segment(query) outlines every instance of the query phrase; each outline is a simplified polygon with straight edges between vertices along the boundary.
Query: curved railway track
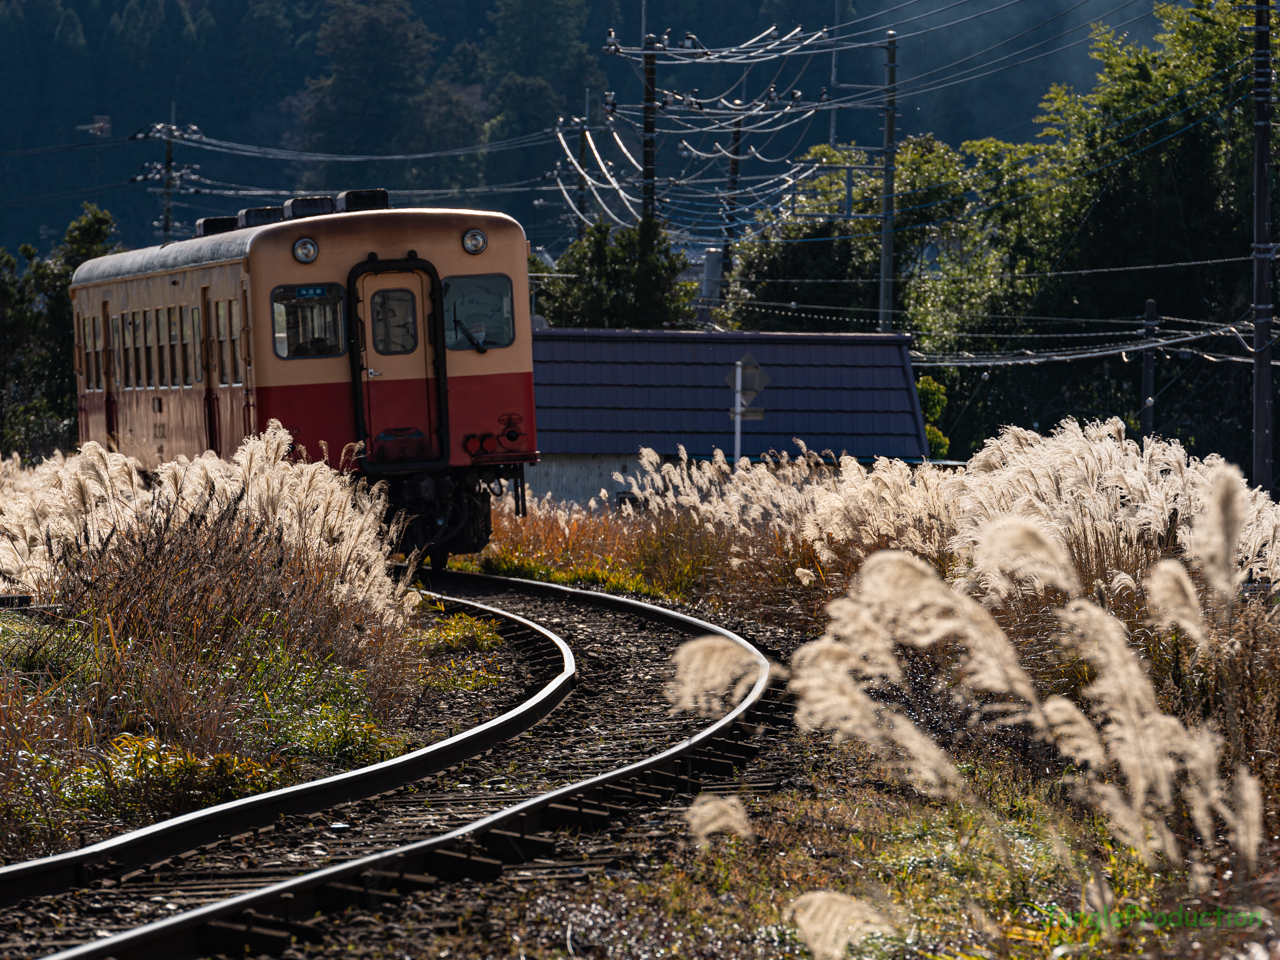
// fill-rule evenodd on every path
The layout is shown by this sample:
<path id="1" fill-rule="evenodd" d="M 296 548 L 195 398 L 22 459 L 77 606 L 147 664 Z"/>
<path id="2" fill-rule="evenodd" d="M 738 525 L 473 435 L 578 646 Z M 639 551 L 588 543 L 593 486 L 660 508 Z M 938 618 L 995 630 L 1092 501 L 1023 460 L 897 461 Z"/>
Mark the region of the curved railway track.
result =
<path id="1" fill-rule="evenodd" d="M 474 607 L 481 594 L 485 613 L 500 617 L 502 636 L 519 646 L 538 680 L 525 703 L 489 723 L 393 762 L 192 814 L 60 857 L 0 869 L 0 903 L 19 903 L 0 913 L 0 956 L 116 959 L 285 953 L 297 945 L 326 940 L 349 907 L 373 910 L 412 906 L 419 926 L 448 929 L 483 907 L 474 884 L 509 876 L 580 876 L 610 868 L 609 844 L 571 845 L 573 836 L 615 829 L 657 807 L 739 774 L 759 749 L 751 736 L 786 722 L 780 695 L 771 689 L 766 657 L 736 634 L 697 619 L 632 600 L 543 584 L 450 574 L 448 603 Z M 668 658 L 681 641 L 708 632 L 729 637 L 751 652 L 759 671 L 750 693 L 729 713 L 715 722 L 670 716 L 662 692 Z"/>

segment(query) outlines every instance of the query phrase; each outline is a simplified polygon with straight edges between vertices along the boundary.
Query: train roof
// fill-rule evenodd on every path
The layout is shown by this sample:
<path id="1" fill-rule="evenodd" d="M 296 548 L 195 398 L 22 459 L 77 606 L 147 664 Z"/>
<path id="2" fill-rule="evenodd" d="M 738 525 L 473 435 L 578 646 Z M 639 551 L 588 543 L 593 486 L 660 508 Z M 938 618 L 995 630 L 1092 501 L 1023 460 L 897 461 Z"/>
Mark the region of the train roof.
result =
<path id="1" fill-rule="evenodd" d="M 300 218 L 233 230 L 208 236 L 171 241 L 162 245 L 117 253 L 86 261 L 73 274 L 72 287 L 238 260 L 246 256 L 253 238 L 260 232 L 297 226 L 304 218 Z M 305 218 L 304 222 L 318 222 L 335 218 L 362 216 L 396 216 L 408 213 L 495 218 L 514 221 L 505 214 L 456 208 L 392 208 L 387 210 L 340 213 Z"/>
<path id="2" fill-rule="evenodd" d="M 162 245 L 112 254 L 87 261 L 77 268 L 72 277 L 73 286 L 170 271 L 196 266 L 240 259 L 247 255 L 250 242 L 254 235 L 269 225 L 240 229 L 210 236 L 173 241 Z"/>

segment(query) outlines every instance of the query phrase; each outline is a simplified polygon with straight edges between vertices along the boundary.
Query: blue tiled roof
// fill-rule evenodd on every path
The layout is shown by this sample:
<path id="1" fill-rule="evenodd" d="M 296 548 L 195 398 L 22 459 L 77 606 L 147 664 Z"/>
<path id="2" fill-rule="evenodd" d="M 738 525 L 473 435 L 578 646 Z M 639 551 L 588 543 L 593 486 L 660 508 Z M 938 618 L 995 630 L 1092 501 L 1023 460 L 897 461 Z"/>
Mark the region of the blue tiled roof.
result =
<path id="1" fill-rule="evenodd" d="M 742 454 L 753 456 L 771 450 L 794 450 L 793 438 L 801 438 L 810 449 L 845 452 L 861 458 L 885 456 L 915 459 L 927 456 L 927 444 L 908 354 L 909 336 L 895 334 L 700 333 L 691 332 L 563 329 L 534 331 L 533 344 L 539 447 L 543 453 L 635 454 L 642 445 L 670 455 L 682 444 L 691 456 L 707 456 L 716 448 L 733 453 L 732 391 L 724 380 L 745 353 L 750 352 L 771 380 L 751 405 L 765 409 L 764 421 L 743 421 Z"/>

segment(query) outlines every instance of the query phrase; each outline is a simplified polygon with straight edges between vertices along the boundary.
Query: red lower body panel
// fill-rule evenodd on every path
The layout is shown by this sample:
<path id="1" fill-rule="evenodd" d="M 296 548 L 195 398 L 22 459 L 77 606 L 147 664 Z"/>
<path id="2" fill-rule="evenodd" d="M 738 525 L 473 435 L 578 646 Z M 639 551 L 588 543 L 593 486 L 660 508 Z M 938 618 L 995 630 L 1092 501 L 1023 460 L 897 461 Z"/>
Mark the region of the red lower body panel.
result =
<path id="1" fill-rule="evenodd" d="M 337 467 L 344 447 L 356 440 L 351 383 L 345 381 L 334 383 L 265 387 L 256 387 L 257 429 L 265 429 L 268 420 L 275 419 L 294 434 L 294 443 L 305 447 L 309 457 L 315 461 L 322 456 L 320 442 L 324 441 L 329 448 L 331 465 Z"/>
<path id="2" fill-rule="evenodd" d="M 464 446 L 468 437 L 479 438 L 489 435 L 488 444 L 495 454 L 517 461 L 532 461 L 537 450 L 532 373 L 450 377 L 448 383 L 449 465 L 466 466 L 473 463 L 472 453 Z M 272 387 L 259 386 L 256 391 L 257 430 L 264 428 L 269 419 L 279 420 L 313 459 L 320 457 L 320 440 L 328 444 L 332 463 L 336 466 L 343 447 L 357 439 L 350 382 Z M 431 424 L 426 409 L 419 414 L 408 407 L 410 395 L 421 395 L 420 389 L 396 398 L 380 392 L 374 399 L 379 408 L 376 427 L 419 428 Z M 434 430 L 421 430 L 432 440 Z M 514 440 L 506 436 L 510 430 L 517 434 Z M 394 414 L 382 413 L 390 409 L 397 410 Z M 392 406 L 380 401 L 383 396 Z"/>
<path id="3" fill-rule="evenodd" d="M 537 450 L 533 374 L 529 372 L 473 376 L 451 376 L 448 382 L 448 405 L 450 454 L 449 463 L 454 466 L 470 465 L 473 461 L 472 453 L 465 446 L 468 437 L 481 438 L 488 433 L 494 454 L 510 456 L 512 460 L 532 461 Z M 516 431 L 516 440 L 507 439 L 506 432 Z"/>

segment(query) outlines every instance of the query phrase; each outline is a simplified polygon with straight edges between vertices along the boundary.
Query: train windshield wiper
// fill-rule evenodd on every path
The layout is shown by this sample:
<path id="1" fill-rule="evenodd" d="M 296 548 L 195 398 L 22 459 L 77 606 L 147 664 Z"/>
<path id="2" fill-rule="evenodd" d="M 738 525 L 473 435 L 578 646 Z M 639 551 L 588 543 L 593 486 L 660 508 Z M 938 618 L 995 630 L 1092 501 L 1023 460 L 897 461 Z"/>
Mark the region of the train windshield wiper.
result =
<path id="1" fill-rule="evenodd" d="M 457 306 L 455 302 L 453 311 L 454 315 L 453 320 L 455 329 L 455 333 L 460 330 L 475 349 L 479 353 L 483 354 L 487 352 L 487 348 L 480 343 L 466 326 L 459 323 L 457 316 Z"/>

